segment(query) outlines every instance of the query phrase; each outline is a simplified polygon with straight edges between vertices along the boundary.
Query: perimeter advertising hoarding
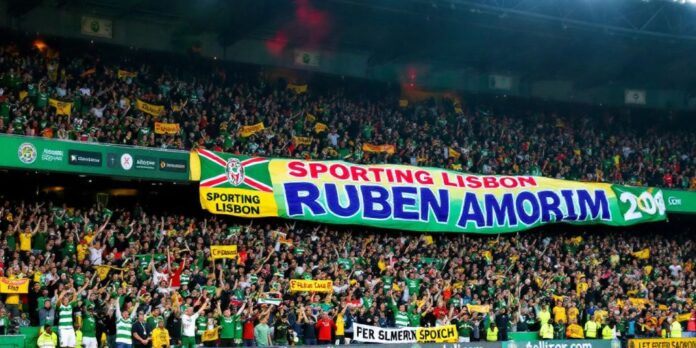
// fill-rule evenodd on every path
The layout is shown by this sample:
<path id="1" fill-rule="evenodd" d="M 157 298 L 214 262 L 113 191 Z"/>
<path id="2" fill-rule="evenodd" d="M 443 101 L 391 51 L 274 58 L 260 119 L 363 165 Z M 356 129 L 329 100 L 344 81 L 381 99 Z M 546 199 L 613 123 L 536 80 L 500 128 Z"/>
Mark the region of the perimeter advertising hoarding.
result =
<path id="1" fill-rule="evenodd" d="M 6 135 L 0 135 L 0 167 L 45 171 L 53 171 L 80 174 L 90 174 L 155 180 L 174 181 L 189 181 L 189 153 L 182 151 L 173 151 L 151 148 L 133 147 L 47 139 L 38 137 L 29 137 Z"/>

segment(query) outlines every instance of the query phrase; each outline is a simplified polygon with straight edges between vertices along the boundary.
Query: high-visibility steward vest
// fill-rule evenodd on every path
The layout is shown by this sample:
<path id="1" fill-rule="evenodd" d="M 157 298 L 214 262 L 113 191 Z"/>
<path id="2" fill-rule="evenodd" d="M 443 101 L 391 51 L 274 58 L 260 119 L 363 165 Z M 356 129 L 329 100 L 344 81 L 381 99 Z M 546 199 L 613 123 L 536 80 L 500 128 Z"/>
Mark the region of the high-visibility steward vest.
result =
<path id="1" fill-rule="evenodd" d="M 602 339 L 609 340 L 613 339 L 613 330 L 607 325 L 605 325 L 602 330 Z"/>
<path id="2" fill-rule="evenodd" d="M 671 324 L 670 331 L 670 337 L 673 338 L 681 338 L 682 336 L 682 329 L 681 324 L 677 321 L 676 320 Z"/>
<path id="3" fill-rule="evenodd" d="M 53 332 L 50 334 L 47 333 L 42 331 L 39 336 L 37 342 L 37 347 L 42 348 L 55 348 L 57 345 L 57 335 Z"/>
<path id="4" fill-rule="evenodd" d="M 492 329 L 490 327 L 487 329 L 486 340 L 490 342 L 494 342 L 498 340 L 498 333 L 499 331 L 497 327 L 496 327 Z"/>
<path id="5" fill-rule="evenodd" d="M 83 335 L 81 330 L 77 330 L 75 331 L 76 339 L 76 348 L 82 348 Z"/>
<path id="6" fill-rule="evenodd" d="M 586 322 L 585 327 L 586 335 L 585 335 L 588 339 L 597 337 L 597 333 L 598 327 L 597 323 L 592 320 L 590 320 Z"/>
<path id="7" fill-rule="evenodd" d="M 554 337 L 554 331 L 553 326 L 547 323 L 546 324 L 542 324 L 540 331 L 540 335 L 542 339 L 553 339 Z"/>

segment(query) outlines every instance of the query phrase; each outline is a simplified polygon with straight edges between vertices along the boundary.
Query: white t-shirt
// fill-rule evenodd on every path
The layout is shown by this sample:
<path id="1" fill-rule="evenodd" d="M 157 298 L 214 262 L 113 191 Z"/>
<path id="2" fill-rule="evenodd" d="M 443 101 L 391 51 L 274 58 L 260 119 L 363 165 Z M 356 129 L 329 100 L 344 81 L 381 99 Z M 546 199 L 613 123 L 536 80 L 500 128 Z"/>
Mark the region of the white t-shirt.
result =
<path id="1" fill-rule="evenodd" d="M 168 274 L 166 273 L 161 273 L 159 272 L 155 269 L 153 269 L 153 283 L 159 285 L 162 280 L 168 281 Z"/>
<path id="2" fill-rule="evenodd" d="M 669 268 L 671 272 L 672 277 L 678 277 L 682 270 L 682 269 L 681 265 L 677 265 L 673 264 L 674 265 L 670 265 Z"/>
<path id="3" fill-rule="evenodd" d="M 196 335 L 196 319 L 198 318 L 199 314 L 195 314 L 191 316 L 185 314 L 181 316 L 182 334 L 184 336 L 191 337 L 195 337 Z"/>
<path id="4" fill-rule="evenodd" d="M 97 248 L 90 247 L 88 250 L 89 250 L 89 256 L 90 262 L 94 265 L 101 265 L 102 263 L 102 255 L 104 248 L 97 249 Z"/>

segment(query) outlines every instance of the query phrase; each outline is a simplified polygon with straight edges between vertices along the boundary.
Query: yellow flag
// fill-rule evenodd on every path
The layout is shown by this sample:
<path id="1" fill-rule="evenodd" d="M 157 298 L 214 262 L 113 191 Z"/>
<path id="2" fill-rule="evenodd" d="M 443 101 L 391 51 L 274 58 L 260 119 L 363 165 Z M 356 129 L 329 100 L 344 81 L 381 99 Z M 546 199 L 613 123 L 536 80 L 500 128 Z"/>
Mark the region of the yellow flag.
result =
<path id="1" fill-rule="evenodd" d="M 84 77 L 94 74 L 95 72 L 96 74 L 96 69 L 97 68 L 93 67 L 86 70 L 79 76 Z"/>
<path id="2" fill-rule="evenodd" d="M 55 108 L 56 110 L 56 114 L 59 115 L 63 115 L 70 116 L 71 114 L 72 103 L 70 102 L 65 102 L 50 98 L 49 100 L 49 104 L 50 106 Z"/>
<path id="3" fill-rule="evenodd" d="M 456 159 L 460 157 L 461 155 L 462 154 L 454 149 L 455 148 L 449 147 L 449 156 L 450 158 L 454 158 Z"/>
<path id="4" fill-rule="evenodd" d="M 426 245 L 432 245 L 434 242 L 432 235 L 424 235 L 423 238 L 425 242 Z"/>
<path id="5" fill-rule="evenodd" d="M 476 313 L 482 313 L 487 314 L 490 310 L 490 306 L 488 305 L 475 305 L 467 304 L 467 309 L 468 307 L 469 312 Z"/>
<path id="6" fill-rule="evenodd" d="M 0 277 L 0 293 L 18 294 L 19 293 L 24 294 L 28 293 L 29 281 L 27 278 L 23 279 L 11 279 L 4 277 Z"/>
<path id="7" fill-rule="evenodd" d="M 317 122 L 315 125 L 314 129 L 315 133 L 319 133 L 327 130 L 328 129 L 327 125 L 323 123 Z"/>
<path id="8" fill-rule="evenodd" d="M 237 245 L 212 245 L 210 248 L 210 254 L 213 259 L 220 259 L 224 258 L 233 259 L 237 258 Z"/>
<path id="9" fill-rule="evenodd" d="M 22 101 L 28 96 L 28 92 L 24 90 L 19 92 L 19 100 Z"/>
<path id="10" fill-rule="evenodd" d="M 302 137 L 294 136 L 292 140 L 295 145 L 311 145 L 312 141 L 312 138 L 308 137 Z"/>
<path id="11" fill-rule="evenodd" d="M 645 248 L 645 249 L 640 250 L 632 253 L 631 255 L 636 258 L 641 260 L 648 259 L 650 256 L 650 250 L 649 248 Z"/>
<path id="12" fill-rule="evenodd" d="M 262 122 L 261 122 L 256 124 L 247 126 L 242 126 L 239 130 L 239 132 L 240 136 L 244 137 L 248 137 L 264 129 L 265 129 L 264 123 Z"/>
<path id="13" fill-rule="evenodd" d="M 291 279 L 290 282 L 290 291 L 293 292 L 299 291 L 306 292 L 333 292 L 333 284 L 332 280 L 311 280 L 295 279 Z"/>
<path id="14" fill-rule="evenodd" d="M 378 262 L 378 269 L 379 267 L 380 271 L 382 271 L 386 270 L 387 266 L 386 267 L 386 262 L 383 261 L 385 260 L 380 259 Z"/>
<path id="15" fill-rule="evenodd" d="M 399 102 L 399 107 L 400 107 L 404 108 L 408 106 L 409 104 L 408 100 L 404 99 L 400 99 Z"/>
<path id="16" fill-rule="evenodd" d="M 218 329 L 216 328 L 217 329 L 212 329 L 204 331 L 200 339 L 204 342 L 214 341 L 218 340 Z"/>
<path id="17" fill-rule="evenodd" d="M 177 123 L 169 123 L 155 122 L 155 125 L 154 130 L 156 134 L 162 134 L 175 135 L 179 133 L 180 129 L 180 125 Z"/>
<path id="18" fill-rule="evenodd" d="M 627 301 L 631 303 L 631 305 L 637 308 L 644 308 L 647 304 L 651 303 L 649 302 L 651 301 L 646 298 L 633 297 L 629 297 Z"/>
<path id="19" fill-rule="evenodd" d="M 691 315 L 691 313 L 686 312 L 688 313 L 679 314 L 676 319 L 679 322 L 688 321 L 690 319 Z"/>
<path id="20" fill-rule="evenodd" d="M 304 85 L 288 84 L 286 88 L 293 91 L 297 94 L 307 93 L 308 87 L 305 83 Z"/>
<path id="21" fill-rule="evenodd" d="M 149 114 L 153 116 L 159 116 L 164 113 L 164 106 L 160 105 L 151 104 L 143 101 L 137 98 L 136 103 L 136 108 L 141 111 L 145 113 Z"/>
<path id="22" fill-rule="evenodd" d="M 117 76 L 119 79 L 128 78 L 133 78 L 137 77 L 137 72 L 132 72 L 120 69 L 117 72 Z"/>
<path id="23" fill-rule="evenodd" d="M 366 152 L 377 153 L 383 153 L 394 154 L 395 152 L 395 146 L 386 144 L 382 145 L 377 145 L 366 143 L 362 145 L 362 150 Z"/>
<path id="24" fill-rule="evenodd" d="M 310 122 L 314 122 L 316 121 L 316 117 L 312 114 L 308 113 L 306 115 L 306 120 Z"/>
<path id="25" fill-rule="evenodd" d="M 110 266 L 106 265 L 101 265 L 99 266 L 94 266 L 94 267 L 99 278 L 102 281 L 106 279 L 110 270 Z"/>

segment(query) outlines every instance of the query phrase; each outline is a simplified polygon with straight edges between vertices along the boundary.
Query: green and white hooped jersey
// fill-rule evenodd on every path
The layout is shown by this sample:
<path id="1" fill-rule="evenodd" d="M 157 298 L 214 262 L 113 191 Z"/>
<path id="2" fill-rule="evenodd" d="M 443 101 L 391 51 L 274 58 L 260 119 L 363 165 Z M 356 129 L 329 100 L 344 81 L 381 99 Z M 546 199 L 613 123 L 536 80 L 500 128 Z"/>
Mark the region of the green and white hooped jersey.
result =
<path id="1" fill-rule="evenodd" d="M 132 326 L 132 320 L 130 319 L 125 320 L 122 318 L 118 318 L 116 325 L 116 343 L 121 343 L 131 345 L 132 343 L 132 332 L 131 334 Z"/>
<path id="2" fill-rule="evenodd" d="M 71 304 L 69 304 L 65 306 L 61 304 L 59 307 L 58 316 L 59 314 L 59 322 L 58 326 L 61 327 L 68 327 L 72 328 L 73 326 L 73 308 Z"/>

